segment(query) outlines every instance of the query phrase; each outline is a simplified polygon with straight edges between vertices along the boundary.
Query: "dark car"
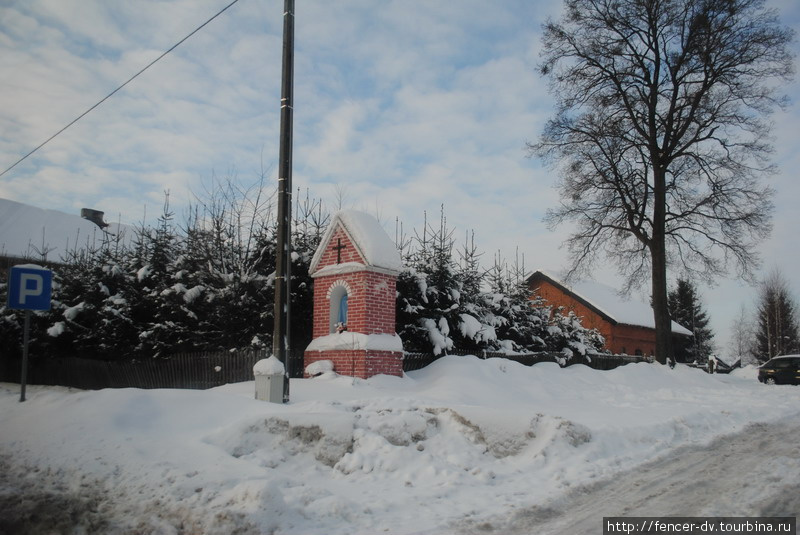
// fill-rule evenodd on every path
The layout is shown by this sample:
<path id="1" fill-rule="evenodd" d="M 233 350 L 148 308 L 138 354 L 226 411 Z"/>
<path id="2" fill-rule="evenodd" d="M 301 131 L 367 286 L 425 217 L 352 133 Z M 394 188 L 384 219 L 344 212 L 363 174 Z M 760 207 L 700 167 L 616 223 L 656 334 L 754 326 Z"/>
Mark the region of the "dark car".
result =
<path id="1" fill-rule="evenodd" d="M 758 380 L 766 384 L 792 384 L 796 385 L 800 384 L 800 355 L 787 355 L 775 357 L 771 359 L 759 367 Z"/>

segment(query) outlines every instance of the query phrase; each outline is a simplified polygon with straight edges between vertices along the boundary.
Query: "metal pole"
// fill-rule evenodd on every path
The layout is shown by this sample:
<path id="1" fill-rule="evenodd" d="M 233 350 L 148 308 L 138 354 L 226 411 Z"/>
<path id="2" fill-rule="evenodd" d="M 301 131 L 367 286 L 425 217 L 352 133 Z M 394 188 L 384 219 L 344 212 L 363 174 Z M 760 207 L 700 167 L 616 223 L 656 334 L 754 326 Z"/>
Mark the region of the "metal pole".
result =
<path id="1" fill-rule="evenodd" d="M 21 385 L 20 402 L 24 402 L 25 400 L 27 376 L 28 360 L 29 336 L 30 322 L 31 311 L 29 309 L 25 311 L 23 341 L 23 352 L 21 376 Z"/>
<path id="2" fill-rule="evenodd" d="M 284 11 L 281 105 L 279 163 L 277 242 L 273 345 L 273 353 L 284 365 L 285 373 L 284 378 L 283 403 L 289 402 L 290 316 L 291 274 L 291 227 L 292 187 L 293 91 L 294 19 L 294 0 L 285 0 Z"/>

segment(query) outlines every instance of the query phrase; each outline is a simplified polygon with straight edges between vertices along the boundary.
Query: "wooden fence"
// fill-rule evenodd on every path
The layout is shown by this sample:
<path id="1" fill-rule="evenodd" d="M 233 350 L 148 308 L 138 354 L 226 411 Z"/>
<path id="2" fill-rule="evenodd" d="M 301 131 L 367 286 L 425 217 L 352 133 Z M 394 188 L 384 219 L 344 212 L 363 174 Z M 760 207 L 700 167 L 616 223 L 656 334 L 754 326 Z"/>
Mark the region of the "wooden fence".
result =
<path id="1" fill-rule="evenodd" d="M 27 383 L 31 384 L 64 386 L 85 389 L 120 388 L 151 388 L 206 389 L 226 384 L 253 380 L 252 368 L 257 361 L 268 356 L 268 351 L 249 351 L 181 354 L 162 359 L 111 361 L 77 358 L 30 358 Z M 477 353 L 480 358 L 501 358 L 518 362 L 528 366 L 543 362 L 554 362 L 564 366 L 583 364 L 599 370 L 609 370 L 628 363 L 648 361 L 645 357 L 594 354 L 587 357 L 577 356 L 565 362 L 561 353 L 537 353 L 518 355 L 485 352 L 457 351 L 450 354 L 471 355 Z M 402 369 L 407 372 L 421 369 L 444 356 L 427 353 L 405 353 Z M 21 375 L 21 359 L 0 359 L 0 381 L 18 383 Z M 290 358 L 290 376 L 295 377 L 302 376 L 302 351 L 295 351 Z"/>
<path id="2" fill-rule="evenodd" d="M 29 365 L 27 383 L 32 384 L 66 386 L 83 389 L 122 388 L 128 387 L 149 389 L 156 388 L 205 389 L 225 384 L 253 380 L 252 368 L 257 361 L 268 356 L 265 351 L 239 351 L 233 352 L 182 354 L 162 359 L 110 361 L 76 358 L 31 358 Z M 20 382 L 21 360 L 15 359 L 0 363 L 0 381 Z"/>

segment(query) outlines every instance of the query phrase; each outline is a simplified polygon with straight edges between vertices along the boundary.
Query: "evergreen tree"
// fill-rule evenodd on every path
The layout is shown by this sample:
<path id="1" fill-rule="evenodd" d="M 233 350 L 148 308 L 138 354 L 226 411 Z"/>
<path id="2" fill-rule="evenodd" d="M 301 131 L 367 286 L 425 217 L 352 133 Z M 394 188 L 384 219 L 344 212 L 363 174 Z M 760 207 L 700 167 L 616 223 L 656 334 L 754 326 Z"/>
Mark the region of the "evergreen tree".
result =
<path id="1" fill-rule="evenodd" d="M 471 303 L 477 305 L 482 288 L 484 273 L 480 265 L 480 261 L 481 253 L 479 253 L 474 240 L 474 231 L 468 232 L 463 245 L 458 249 L 459 261 L 457 276 L 461 283 L 462 295 L 462 301 Z"/>
<path id="2" fill-rule="evenodd" d="M 174 353 L 195 350 L 194 338 L 199 318 L 186 306 L 192 299 L 193 293 L 186 295 L 189 289 L 183 281 L 185 272 L 181 269 L 184 241 L 180 240 L 173 222 L 174 215 L 169 206 L 169 194 L 166 193 L 163 210 L 155 230 L 143 226 L 139 229 L 135 242 L 135 253 L 128 268 L 135 276 L 129 295 L 132 316 L 139 328 L 137 353 L 154 357 L 162 357 Z"/>
<path id="3" fill-rule="evenodd" d="M 423 321 L 427 315 L 425 311 L 428 303 L 427 292 L 427 275 L 423 273 L 418 273 L 414 267 L 407 267 L 398 275 L 397 284 L 396 317 L 396 332 L 403 341 L 404 349 L 409 352 L 426 352 L 433 351 L 433 345 L 430 339 L 428 329 L 423 325 Z M 447 348 L 446 341 L 444 346 L 440 348 L 440 352 Z"/>
<path id="4" fill-rule="evenodd" d="M 480 255 L 474 241 L 474 230 L 466 234 L 465 243 L 458 249 L 459 263 L 457 267 L 456 277 L 460 284 L 460 293 L 457 343 L 460 349 L 469 350 L 497 350 L 499 346 L 496 331 L 496 317 L 491 308 L 491 304 L 482 288 L 485 274 L 480 265 Z"/>
<path id="5" fill-rule="evenodd" d="M 136 332 L 132 325 L 126 299 L 121 295 L 126 287 L 125 272 L 120 266 L 124 261 L 126 252 L 119 236 L 107 235 L 99 249 L 89 245 L 82 249 L 68 250 L 61 263 L 52 269 L 54 279 L 51 309 L 40 313 L 38 317 L 41 329 L 37 349 L 41 353 L 53 357 L 78 355 L 89 358 L 121 358 L 136 341 Z"/>
<path id="6" fill-rule="evenodd" d="M 586 329 L 582 324 L 580 318 L 572 311 L 565 313 L 563 309 L 559 307 L 553 314 L 548 331 L 548 351 L 561 351 L 567 360 L 574 355 L 586 355 L 590 352 L 601 352 L 604 345 L 605 340 L 596 329 Z"/>
<path id="7" fill-rule="evenodd" d="M 454 262 L 452 233 L 442 212 L 438 229 L 425 223 L 422 233 L 417 232 L 410 242 L 401 237 L 403 256 L 409 266 L 399 275 L 397 286 L 396 332 L 403 338 L 405 351 L 416 352 L 448 353 L 454 350 L 478 352 L 486 350 L 514 353 L 567 350 L 569 355 L 602 350 L 604 341 L 597 331 L 585 329 L 575 315 L 551 314 L 551 308 L 539 299 L 532 298 L 524 276 L 524 266 L 517 257 L 511 270 L 498 254 L 488 272 L 481 272 L 474 240 L 468 235 L 463 247 L 458 251 L 460 263 Z"/>
<path id="8" fill-rule="evenodd" d="M 132 281 L 124 269 L 124 251 L 115 251 L 104 245 L 100 250 L 75 252 L 70 262 L 60 272 L 58 313 L 48 331 L 53 338 L 54 355 L 68 356 L 79 347 L 81 356 L 93 358 L 116 359 L 131 355 L 131 350 L 137 343 L 138 333 L 131 316 L 127 291 Z"/>
<path id="9" fill-rule="evenodd" d="M 177 227 L 166 196 L 163 211 L 154 228 L 142 223 L 129 247 L 107 238 L 101 247 L 73 250 L 54 271 L 53 304 L 51 310 L 34 313 L 31 344 L 37 356 L 80 356 L 105 359 L 166 357 L 179 352 L 271 347 L 275 259 L 275 224 L 268 198 L 260 189 L 243 189 L 223 183 L 205 200 L 190 209 L 181 227 Z M 402 238 L 402 248 L 408 267 L 400 273 L 397 285 L 397 332 L 402 337 L 406 351 L 445 353 L 455 350 L 526 352 L 568 347 L 579 352 L 592 335 L 580 326 L 577 318 L 550 316 L 550 308 L 540 302 L 532 301 L 518 260 L 510 271 L 499 257 L 488 274 L 482 271 L 474 238 L 469 235 L 456 260 L 453 240 L 443 210 L 437 227 L 427 225 L 410 240 Z M 296 205 L 293 233 L 292 347 L 300 352 L 310 342 L 314 284 L 307 271 L 328 219 L 320 203 L 307 197 Z M 0 339 L 5 355 L 21 355 L 22 315 L 0 305 Z M 0 294 L 8 290 L 1 284 Z"/>
<path id="10" fill-rule="evenodd" d="M 756 337 L 755 356 L 761 363 L 775 356 L 790 354 L 800 351 L 800 339 L 795 311 L 796 305 L 790 294 L 785 278 L 778 270 L 774 270 L 761 285 L 759 300 L 756 316 Z"/>
<path id="11" fill-rule="evenodd" d="M 200 213 L 195 210 L 184 231 L 183 252 L 175 261 L 174 275 L 176 286 L 184 302 L 180 306 L 190 313 L 189 317 L 193 324 L 192 348 L 210 350 L 244 348 L 249 346 L 259 330 L 260 313 L 269 307 L 272 298 L 267 274 L 260 273 L 255 265 L 259 260 L 252 254 L 263 230 L 259 227 L 250 228 L 245 236 L 241 227 L 246 218 L 242 208 L 243 199 L 236 197 L 235 189 L 222 203 L 214 200 L 205 202 Z"/>
<path id="12" fill-rule="evenodd" d="M 488 273 L 489 290 L 485 297 L 491 308 L 498 340 L 497 345 L 500 350 L 511 352 L 531 352 L 547 350 L 548 326 L 550 309 L 541 300 L 531 299 L 530 291 L 519 268 L 509 271 L 505 262 L 497 253 L 492 267 Z"/>
<path id="13" fill-rule="evenodd" d="M 692 282 L 682 279 L 678 279 L 676 287 L 668 295 L 668 304 L 672 320 L 692 332 L 693 336 L 689 340 L 679 339 L 675 340 L 675 350 L 676 360 L 680 362 L 695 362 L 702 363 L 706 362 L 713 352 L 713 341 L 714 335 L 709 326 L 709 319 L 701 304 L 696 288 Z"/>
<path id="14" fill-rule="evenodd" d="M 438 227 L 427 224 L 427 216 L 421 233 L 416 232 L 411 244 L 405 242 L 402 248 L 408 267 L 399 275 L 397 307 L 396 312 L 397 332 L 404 341 L 404 346 L 408 351 L 419 352 L 447 353 L 454 349 L 477 351 L 487 349 L 495 337 L 493 327 L 485 323 L 486 309 L 480 293 L 482 275 L 479 269 L 477 248 L 468 239 L 463 250 L 459 252 L 461 263 L 457 263 L 454 257 L 453 230 L 448 228 L 443 206 Z"/>
<path id="15" fill-rule="evenodd" d="M 456 347 L 454 337 L 458 337 L 459 309 L 463 287 L 456 274 L 456 268 L 453 256 L 453 247 L 452 230 L 447 228 L 443 207 L 438 229 L 428 225 L 426 220 L 421 237 L 417 235 L 418 248 L 415 260 L 416 278 L 423 293 L 420 297 L 421 303 L 417 310 L 416 326 L 427 332 L 427 346 L 435 354 L 445 353 Z"/>

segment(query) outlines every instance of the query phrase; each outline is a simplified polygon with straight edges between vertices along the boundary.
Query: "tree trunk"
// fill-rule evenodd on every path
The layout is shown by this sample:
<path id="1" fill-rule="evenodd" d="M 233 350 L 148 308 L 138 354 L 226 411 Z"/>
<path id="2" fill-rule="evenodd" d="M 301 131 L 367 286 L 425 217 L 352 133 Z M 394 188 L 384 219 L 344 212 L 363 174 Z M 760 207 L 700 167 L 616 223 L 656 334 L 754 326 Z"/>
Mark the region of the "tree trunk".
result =
<path id="1" fill-rule="evenodd" d="M 662 239 L 661 247 L 654 245 L 652 249 L 652 302 L 656 332 L 656 345 L 655 356 L 658 362 L 665 364 L 673 360 L 671 319 L 668 306 L 667 295 L 667 277 L 665 253 Z"/>
<path id="2" fill-rule="evenodd" d="M 653 234 L 651 238 L 650 247 L 652 266 L 652 303 L 656 336 L 656 343 L 655 356 L 658 362 L 664 364 L 674 361 L 672 344 L 671 319 L 668 303 L 668 294 L 666 256 L 666 227 L 665 223 L 666 213 L 666 173 L 664 169 L 654 167 L 654 197 Z"/>

